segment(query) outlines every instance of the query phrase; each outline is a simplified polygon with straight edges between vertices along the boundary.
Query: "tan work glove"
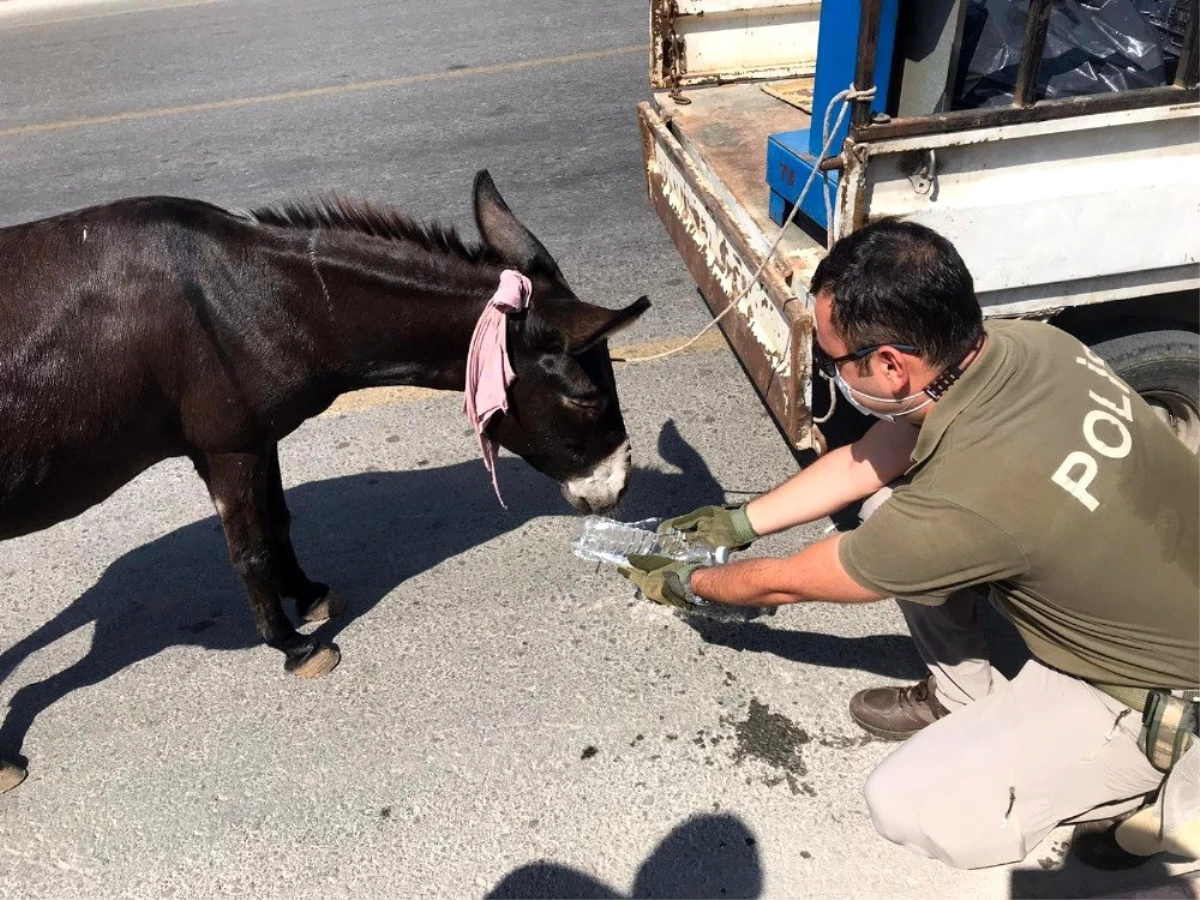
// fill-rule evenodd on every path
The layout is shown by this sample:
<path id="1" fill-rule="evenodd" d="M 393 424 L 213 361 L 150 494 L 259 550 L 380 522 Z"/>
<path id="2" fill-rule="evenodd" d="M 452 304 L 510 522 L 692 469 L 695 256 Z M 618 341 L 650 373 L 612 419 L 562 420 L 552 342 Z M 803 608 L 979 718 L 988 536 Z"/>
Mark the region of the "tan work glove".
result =
<path id="1" fill-rule="evenodd" d="M 745 550 L 760 536 L 750 524 L 746 510 L 746 503 L 739 506 L 706 506 L 687 514 L 663 521 L 657 529 L 661 533 L 671 528 L 680 533 L 691 543 L 705 544 L 713 548 L 725 547 L 733 551 Z"/>
<path id="2" fill-rule="evenodd" d="M 619 573 L 638 588 L 647 597 L 657 603 L 687 610 L 698 605 L 697 599 L 690 587 L 690 576 L 701 566 L 680 562 L 667 557 L 651 555 L 636 555 L 629 558 L 630 566 L 617 568 Z"/>

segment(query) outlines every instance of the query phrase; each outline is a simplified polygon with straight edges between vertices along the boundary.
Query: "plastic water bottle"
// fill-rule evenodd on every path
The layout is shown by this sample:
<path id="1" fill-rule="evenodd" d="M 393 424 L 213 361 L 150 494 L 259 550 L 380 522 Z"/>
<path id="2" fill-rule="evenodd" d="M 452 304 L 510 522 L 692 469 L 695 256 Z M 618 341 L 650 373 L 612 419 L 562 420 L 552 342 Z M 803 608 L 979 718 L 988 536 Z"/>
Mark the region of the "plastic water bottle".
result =
<path id="1" fill-rule="evenodd" d="M 591 516 L 584 519 L 579 535 L 572 545 L 576 555 L 586 560 L 627 567 L 630 556 L 641 555 L 665 556 L 679 561 L 709 566 L 729 562 L 729 549 L 724 547 L 713 549 L 701 544 L 691 544 L 677 531 L 669 530 L 661 534 L 656 531 L 661 519 L 651 519 L 628 524 L 598 516 Z M 688 613 L 723 622 L 743 622 L 765 615 L 775 615 L 775 608 L 742 607 L 709 602 L 697 597 L 697 603 L 688 609 Z"/>
<path id="2" fill-rule="evenodd" d="M 713 549 L 701 544 L 690 544 L 683 535 L 673 529 L 661 534 L 655 530 L 661 520 L 652 519 L 631 523 L 625 523 L 598 516 L 590 516 L 584 519 L 578 538 L 572 544 L 575 554 L 583 559 L 620 566 L 627 566 L 632 555 L 656 555 L 699 565 L 716 565 L 728 562 L 729 550 L 724 547 Z"/>

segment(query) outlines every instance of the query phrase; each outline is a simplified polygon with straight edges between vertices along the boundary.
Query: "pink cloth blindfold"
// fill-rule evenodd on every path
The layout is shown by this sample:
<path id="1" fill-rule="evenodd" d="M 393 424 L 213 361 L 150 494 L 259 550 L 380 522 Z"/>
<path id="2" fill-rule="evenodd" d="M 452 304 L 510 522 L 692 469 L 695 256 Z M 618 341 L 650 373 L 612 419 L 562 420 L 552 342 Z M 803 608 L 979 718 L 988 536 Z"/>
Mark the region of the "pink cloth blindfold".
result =
<path id="1" fill-rule="evenodd" d="M 495 468 L 498 443 L 485 432 L 493 416 L 508 411 L 508 389 L 515 377 L 509 359 L 507 347 L 507 316 L 525 310 L 531 297 L 532 287 L 529 279 L 516 270 L 505 270 L 501 275 L 498 289 L 484 308 L 473 333 L 467 357 L 464 410 L 478 438 L 485 465 L 491 476 L 494 489 L 502 507 L 507 508 L 500 493 Z"/>

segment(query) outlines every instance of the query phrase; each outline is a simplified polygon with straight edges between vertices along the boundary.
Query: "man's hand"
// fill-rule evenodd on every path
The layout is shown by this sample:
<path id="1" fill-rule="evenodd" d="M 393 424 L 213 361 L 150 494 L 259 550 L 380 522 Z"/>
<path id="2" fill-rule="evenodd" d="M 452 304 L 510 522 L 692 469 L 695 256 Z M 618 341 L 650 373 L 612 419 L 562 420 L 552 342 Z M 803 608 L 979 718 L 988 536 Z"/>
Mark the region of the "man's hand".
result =
<path id="1" fill-rule="evenodd" d="M 706 506 L 685 515 L 664 521 L 657 529 L 661 533 L 670 528 L 679 532 L 691 543 L 705 544 L 713 548 L 726 547 L 735 551 L 745 550 L 760 536 L 751 525 L 744 504 L 740 506 Z"/>
<path id="2" fill-rule="evenodd" d="M 650 555 L 646 556 L 635 555 L 629 558 L 630 567 L 620 567 L 618 572 L 642 591 L 645 596 L 657 603 L 687 610 L 696 606 L 695 596 L 688 586 L 692 573 L 701 567 L 694 564 L 680 562 L 666 557 Z"/>

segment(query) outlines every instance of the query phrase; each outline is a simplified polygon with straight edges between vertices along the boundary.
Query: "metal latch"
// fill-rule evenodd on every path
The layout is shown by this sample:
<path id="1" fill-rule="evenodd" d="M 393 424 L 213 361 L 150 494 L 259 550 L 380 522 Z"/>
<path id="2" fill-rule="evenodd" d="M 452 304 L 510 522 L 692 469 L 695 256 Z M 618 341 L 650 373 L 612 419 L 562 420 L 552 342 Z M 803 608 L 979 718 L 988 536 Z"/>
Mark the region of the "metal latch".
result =
<path id="1" fill-rule="evenodd" d="M 906 174 L 915 192 L 920 195 L 929 195 L 936 185 L 936 153 L 934 149 L 930 149 L 922 155 L 918 151 L 916 163 Z"/>

